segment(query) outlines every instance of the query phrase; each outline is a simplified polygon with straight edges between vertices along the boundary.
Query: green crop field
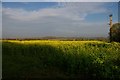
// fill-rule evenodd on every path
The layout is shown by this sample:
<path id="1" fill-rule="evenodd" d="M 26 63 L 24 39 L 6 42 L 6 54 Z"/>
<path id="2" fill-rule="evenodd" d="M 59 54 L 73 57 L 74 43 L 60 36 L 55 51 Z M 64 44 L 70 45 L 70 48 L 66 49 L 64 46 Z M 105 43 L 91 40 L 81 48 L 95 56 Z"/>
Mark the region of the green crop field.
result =
<path id="1" fill-rule="evenodd" d="M 120 43 L 113 42 L 111 43 L 100 41 L 62 41 L 38 40 L 20 41 L 18 40 L 3 40 L 2 43 L 2 55 L 3 65 L 2 63 L 3 68 L 2 71 L 3 79 L 12 78 L 10 79 L 16 78 L 16 80 L 23 78 L 27 80 L 28 80 L 31 78 L 44 78 L 42 79 L 49 78 L 60 78 L 67 79 L 71 78 L 84 79 L 88 79 L 92 78 L 98 80 L 104 78 L 108 78 L 109 80 L 113 80 L 120 79 Z"/>

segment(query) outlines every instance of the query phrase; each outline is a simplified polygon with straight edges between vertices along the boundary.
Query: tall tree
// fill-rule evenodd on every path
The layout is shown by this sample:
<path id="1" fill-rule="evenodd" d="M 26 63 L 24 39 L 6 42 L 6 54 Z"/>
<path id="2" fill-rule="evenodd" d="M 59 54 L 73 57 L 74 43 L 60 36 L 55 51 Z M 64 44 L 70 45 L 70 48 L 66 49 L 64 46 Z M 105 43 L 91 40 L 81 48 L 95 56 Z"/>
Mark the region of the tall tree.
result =
<path id="1" fill-rule="evenodd" d="M 116 23 L 114 24 L 113 24 L 110 31 L 111 31 L 111 35 L 110 39 L 112 39 L 109 41 L 113 41 L 120 42 L 120 23 Z"/>

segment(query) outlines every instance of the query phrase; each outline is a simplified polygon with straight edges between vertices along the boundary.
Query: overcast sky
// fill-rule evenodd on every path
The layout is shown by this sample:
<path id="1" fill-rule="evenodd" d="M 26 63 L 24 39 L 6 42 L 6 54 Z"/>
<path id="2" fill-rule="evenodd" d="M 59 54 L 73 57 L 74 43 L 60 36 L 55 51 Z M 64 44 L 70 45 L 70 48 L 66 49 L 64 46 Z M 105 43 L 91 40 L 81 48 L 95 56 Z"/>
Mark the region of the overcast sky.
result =
<path id="1" fill-rule="evenodd" d="M 109 27 L 108 23 L 109 21 L 109 14 L 113 13 L 113 22 L 117 22 L 118 20 L 118 3 L 116 2 L 30 2 L 3 2 L 2 5 L 2 28 L 3 38 L 36 38 L 46 36 L 50 36 L 69 37 L 108 37 Z"/>

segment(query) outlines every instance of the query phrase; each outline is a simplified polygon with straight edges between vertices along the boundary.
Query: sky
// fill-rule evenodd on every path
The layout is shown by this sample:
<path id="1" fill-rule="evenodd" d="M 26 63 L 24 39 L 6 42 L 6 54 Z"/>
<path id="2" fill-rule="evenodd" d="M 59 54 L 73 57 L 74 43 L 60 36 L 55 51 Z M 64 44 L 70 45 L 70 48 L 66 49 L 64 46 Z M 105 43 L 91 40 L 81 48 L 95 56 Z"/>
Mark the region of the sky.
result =
<path id="1" fill-rule="evenodd" d="M 118 2 L 120 0 L 1 0 L 4 2 Z"/>
<path id="2" fill-rule="evenodd" d="M 2 37 L 2 3 L 0 1 L 0 40 Z"/>
<path id="3" fill-rule="evenodd" d="M 5 38 L 36 38 L 48 36 L 67 37 L 108 37 L 109 27 L 109 14 L 113 13 L 113 21 L 114 23 L 118 22 L 118 3 L 116 2 L 3 2 L 2 5 L 2 37 Z"/>

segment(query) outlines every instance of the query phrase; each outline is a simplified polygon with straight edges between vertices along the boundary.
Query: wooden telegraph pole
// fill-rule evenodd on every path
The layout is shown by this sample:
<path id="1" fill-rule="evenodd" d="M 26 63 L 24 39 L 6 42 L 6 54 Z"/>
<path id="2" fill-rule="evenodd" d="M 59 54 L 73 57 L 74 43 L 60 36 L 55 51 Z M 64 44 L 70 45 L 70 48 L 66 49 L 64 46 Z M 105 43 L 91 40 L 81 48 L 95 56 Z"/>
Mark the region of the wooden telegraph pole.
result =
<path id="1" fill-rule="evenodd" d="M 109 26 L 110 24 L 110 31 L 109 38 L 110 36 L 110 41 L 111 43 L 112 36 L 112 32 L 111 34 L 112 30 L 112 24 L 113 26 L 112 21 L 112 14 L 109 15 L 110 21 Z"/>

